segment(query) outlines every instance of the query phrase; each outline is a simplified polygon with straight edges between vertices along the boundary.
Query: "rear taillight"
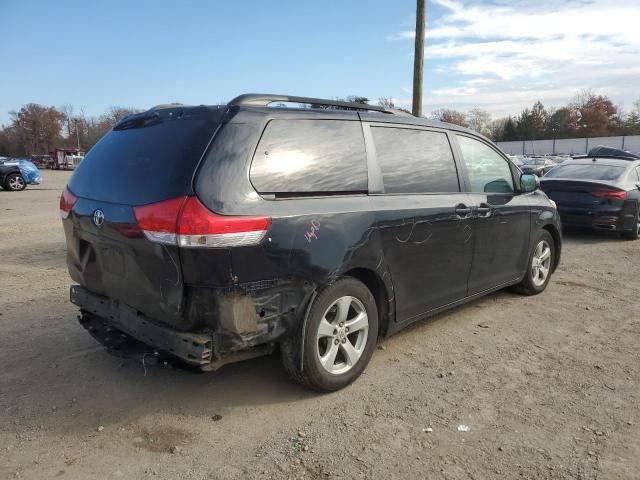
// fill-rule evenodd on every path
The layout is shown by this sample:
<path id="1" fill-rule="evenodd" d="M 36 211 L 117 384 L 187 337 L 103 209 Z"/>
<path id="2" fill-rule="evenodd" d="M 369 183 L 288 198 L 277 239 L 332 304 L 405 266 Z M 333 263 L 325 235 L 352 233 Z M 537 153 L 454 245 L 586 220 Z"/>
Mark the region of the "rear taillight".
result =
<path id="1" fill-rule="evenodd" d="M 270 227 L 271 221 L 270 217 L 254 216 L 235 216 L 219 215 L 206 208 L 195 196 L 177 198 L 154 204 L 134 208 L 135 216 L 139 226 L 149 240 L 156 242 L 190 248 L 197 247 L 206 247 L 213 248 L 256 245 L 262 240 Z"/>
<path id="2" fill-rule="evenodd" d="M 179 215 L 188 197 L 179 197 L 161 202 L 138 207 L 134 207 L 134 212 L 138 225 L 148 239 L 160 243 L 177 245 L 177 224 Z"/>
<path id="3" fill-rule="evenodd" d="M 68 187 L 65 187 L 60 198 L 60 217 L 65 220 L 69 215 L 73 207 L 77 200 L 76 196 L 72 194 Z"/>
<path id="4" fill-rule="evenodd" d="M 589 193 L 594 196 L 604 198 L 609 198 L 623 200 L 627 199 L 627 192 L 620 190 L 604 190 L 600 191 L 593 191 Z"/>

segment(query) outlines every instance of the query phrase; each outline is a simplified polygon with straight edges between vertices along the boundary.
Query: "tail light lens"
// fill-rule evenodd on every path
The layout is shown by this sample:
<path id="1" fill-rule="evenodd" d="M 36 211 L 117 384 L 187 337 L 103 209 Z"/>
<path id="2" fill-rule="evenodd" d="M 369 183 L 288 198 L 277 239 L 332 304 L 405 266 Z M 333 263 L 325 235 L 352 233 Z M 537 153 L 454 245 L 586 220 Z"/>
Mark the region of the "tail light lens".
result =
<path id="1" fill-rule="evenodd" d="M 604 198 L 609 198 L 623 200 L 627 199 L 627 192 L 620 190 L 605 190 L 601 191 L 593 191 L 589 193 L 594 196 Z"/>
<path id="2" fill-rule="evenodd" d="M 271 219 L 267 217 L 255 216 L 230 216 L 216 214 L 208 209 L 194 196 L 171 199 L 163 202 L 134 208 L 135 215 L 139 226 L 150 241 L 190 248 L 204 247 L 215 248 L 256 245 L 260 243 L 266 234 L 271 224 Z"/>
<path id="3" fill-rule="evenodd" d="M 68 187 L 65 187 L 60 198 L 60 215 L 61 219 L 67 219 L 73 207 L 77 200 L 76 196 L 72 194 Z"/>

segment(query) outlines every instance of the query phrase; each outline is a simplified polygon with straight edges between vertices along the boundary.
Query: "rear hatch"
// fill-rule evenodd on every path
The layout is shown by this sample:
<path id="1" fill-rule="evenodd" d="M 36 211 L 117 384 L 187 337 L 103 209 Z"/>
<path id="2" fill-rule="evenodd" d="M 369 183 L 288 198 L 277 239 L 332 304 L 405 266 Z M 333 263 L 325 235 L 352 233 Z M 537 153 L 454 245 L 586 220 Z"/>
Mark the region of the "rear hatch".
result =
<path id="1" fill-rule="evenodd" d="M 541 182 L 541 188 L 549 198 L 556 202 L 557 208 L 563 223 L 569 224 L 589 226 L 593 225 L 605 228 L 611 228 L 619 222 L 619 211 L 623 208 L 626 197 L 626 191 L 616 188 L 614 182 L 606 181 L 580 181 L 547 179 Z"/>
<path id="2" fill-rule="evenodd" d="M 150 240 L 139 224 L 140 212 L 148 211 L 148 206 L 193 195 L 192 179 L 197 166 L 220 122 L 224 110 L 213 107 L 170 107 L 156 109 L 125 119 L 95 145 L 76 169 L 61 200 L 61 211 L 67 244 L 67 263 L 72 279 L 92 292 L 123 302 L 150 317 L 178 328 L 190 329 L 183 317 L 184 302 L 183 295 L 184 286 L 178 246 L 173 242 Z M 157 221 L 147 215 L 146 221 Z"/>
<path id="3" fill-rule="evenodd" d="M 611 182 L 551 180 L 546 180 L 541 183 L 541 188 L 550 198 L 556 202 L 559 208 L 577 208 L 592 209 L 596 207 L 611 205 L 621 206 L 621 202 L 616 204 L 615 200 L 623 201 L 626 197 L 626 192 L 615 187 Z"/>

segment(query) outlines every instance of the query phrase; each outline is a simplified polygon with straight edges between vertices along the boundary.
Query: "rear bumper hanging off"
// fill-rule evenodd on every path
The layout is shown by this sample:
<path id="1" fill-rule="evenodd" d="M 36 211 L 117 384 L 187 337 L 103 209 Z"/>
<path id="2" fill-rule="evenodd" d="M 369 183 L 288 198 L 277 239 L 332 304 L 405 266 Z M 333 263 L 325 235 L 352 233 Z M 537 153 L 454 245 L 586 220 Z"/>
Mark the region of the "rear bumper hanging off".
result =
<path id="1" fill-rule="evenodd" d="M 167 353 L 180 359 L 189 364 L 199 366 L 205 366 L 215 361 L 214 342 L 213 334 L 182 332 L 159 325 L 135 310 L 120 302 L 90 292 L 79 286 L 71 286 L 70 291 L 70 300 L 82 310 L 101 319 L 114 328 L 156 349 Z M 88 329 L 95 328 L 89 324 L 85 324 Z"/>

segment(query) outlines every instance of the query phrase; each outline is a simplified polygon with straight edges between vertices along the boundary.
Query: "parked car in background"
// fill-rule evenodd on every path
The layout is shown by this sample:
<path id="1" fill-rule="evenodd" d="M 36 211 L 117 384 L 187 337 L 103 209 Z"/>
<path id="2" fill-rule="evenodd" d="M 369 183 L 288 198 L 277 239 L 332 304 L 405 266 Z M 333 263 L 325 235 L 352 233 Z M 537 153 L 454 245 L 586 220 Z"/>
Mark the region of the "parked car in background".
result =
<path id="1" fill-rule="evenodd" d="M 5 158 L 0 160 L 0 186 L 6 190 L 15 191 L 20 191 L 25 189 L 28 184 L 40 184 L 42 180 L 41 173 L 34 163 L 29 160 L 21 159 L 9 159 Z"/>
<path id="2" fill-rule="evenodd" d="M 524 173 L 531 174 L 541 177 L 544 175 L 558 164 L 550 158 L 546 157 L 526 157 L 522 159 L 520 167 Z"/>
<path id="3" fill-rule="evenodd" d="M 81 309 L 81 323 L 105 345 L 127 335 L 202 369 L 215 370 L 225 363 L 270 353 L 279 347 L 285 369 L 296 380 L 319 391 L 334 391 L 354 381 L 365 369 L 378 341 L 418 320 L 507 286 L 528 296 L 544 291 L 559 261 L 562 243 L 559 217 L 554 205 L 538 188 L 537 176 L 522 174 L 494 144 L 470 130 L 368 105 L 309 98 L 254 94 L 240 96 L 224 106 L 163 106 L 125 118 L 97 143 L 78 166 L 59 202 L 67 247 L 67 266 L 74 282 L 70 299 Z M 278 102 L 323 105 L 335 109 L 268 108 Z"/>
<path id="4" fill-rule="evenodd" d="M 562 163 L 566 161 L 567 160 L 571 159 L 571 155 L 549 155 L 544 157 L 550 160 L 555 164 L 557 165 Z"/>
<path id="5" fill-rule="evenodd" d="M 541 188 L 557 205 L 563 225 L 589 227 L 602 230 L 615 231 L 630 239 L 638 239 L 640 230 L 640 159 L 611 157 L 586 157 L 567 161 L 551 170 L 541 181 Z"/>
<path id="6" fill-rule="evenodd" d="M 601 145 L 594 147 L 585 155 L 577 155 L 572 158 L 618 158 L 635 160 L 636 159 L 640 159 L 640 155 L 632 152 L 612 147 L 611 147 Z"/>

